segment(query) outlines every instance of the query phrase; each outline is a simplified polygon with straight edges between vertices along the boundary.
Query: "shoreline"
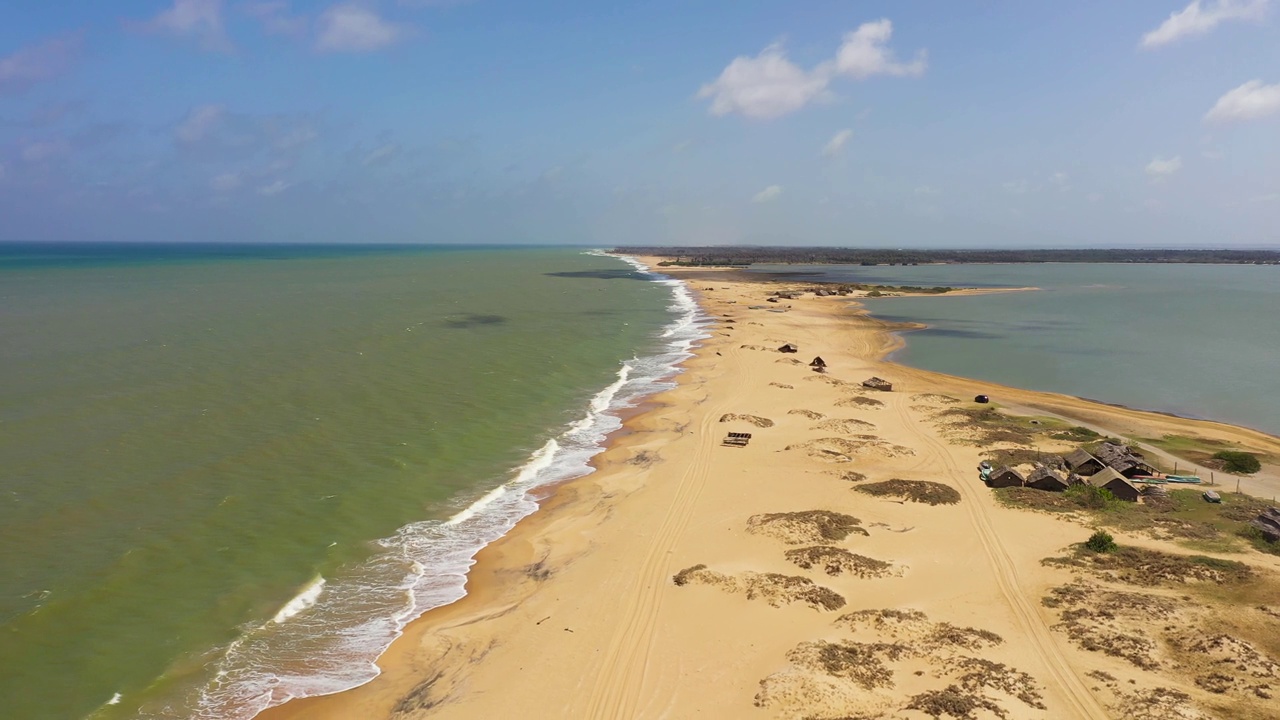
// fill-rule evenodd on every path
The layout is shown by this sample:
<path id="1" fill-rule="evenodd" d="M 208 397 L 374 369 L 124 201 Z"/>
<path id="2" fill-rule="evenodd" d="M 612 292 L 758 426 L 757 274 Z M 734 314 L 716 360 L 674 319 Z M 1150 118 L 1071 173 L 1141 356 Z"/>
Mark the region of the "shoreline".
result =
<path id="1" fill-rule="evenodd" d="M 466 596 L 449 605 L 431 610 L 409 624 L 378 661 L 383 674 L 363 686 L 337 694 L 291 701 L 257 715 L 261 718 L 415 717 L 431 711 L 459 717 L 489 716 L 521 706 L 521 692 L 498 698 L 496 680 L 522 672 L 520 686 L 536 685 L 547 704 L 545 717 L 660 715 L 644 698 L 674 689 L 670 707 L 682 707 L 679 679 L 654 669 L 649 656 L 665 635 L 653 615 L 652 601 L 670 592 L 671 556 L 690 553 L 684 536 L 705 534 L 700 524 L 728 524 L 723 508 L 748 501 L 709 477 L 675 482 L 680 467 L 709 469 L 712 458 L 739 451 L 709 447 L 705 436 L 723 431 L 715 414 L 723 407 L 755 403 L 742 382 L 775 369 L 738 348 L 721 316 L 732 313 L 741 321 L 745 307 L 732 308 L 695 284 L 710 279 L 703 268 L 657 268 L 653 272 L 683 280 L 705 314 L 718 322 L 715 334 L 693 346 L 674 387 L 645 398 L 590 462 L 597 472 L 540 489 L 537 510 L 478 553 L 466 579 Z M 1168 427 L 1243 438 L 1280 452 L 1280 438 L 1233 426 L 1104 405 L 1068 396 L 1018 389 L 915 369 L 884 360 L 905 342 L 891 323 L 827 297 L 793 301 L 794 311 L 760 318 L 783 332 L 835 335 L 853 341 L 848 361 L 926 394 L 984 392 L 1009 404 L 1111 427 L 1122 438 L 1137 428 Z M 704 637 L 680 645 L 679 658 L 702 658 L 701 675 L 722 676 L 715 659 L 733 666 L 732 690 L 752 686 L 782 659 L 753 652 L 750 660 L 731 660 Z M 1103 717 L 1071 681 L 1053 692 L 1080 717 Z M 746 476 L 754 472 L 741 456 L 726 456 L 724 473 Z M 761 281 L 730 277 L 739 271 L 727 270 L 720 281 L 742 286 L 736 293 L 751 293 Z M 597 603 L 563 599 L 571 587 L 590 594 L 613 590 Z M 710 619 L 697 613 L 674 622 L 693 635 Z M 626 537 L 655 539 L 648 553 L 618 545 Z M 971 453 L 934 448 L 952 469 L 965 467 L 953 458 Z M 730 541 L 752 550 L 759 542 L 732 531 Z M 580 635 L 589 639 L 592 652 L 563 645 Z M 707 493 L 719 493 L 725 503 L 693 507 Z M 746 481 L 762 495 L 777 491 L 753 478 Z M 751 707 L 751 692 L 743 705 L 738 695 L 730 706 L 740 713 Z M 1273 493 L 1278 486 L 1273 475 L 1257 479 Z M 734 606 L 733 613 L 756 617 L 757 609 Z M 1034 620 L 1015 611 L 1014 628 Z M 742 566 L 745 551 L 728 553 Z M 804 393 L 812 395 L 818 383 L 805 383 Z M 814 488 L 813 497 L 826 497 L 830 490 Z M 774 646 L 780 630 L 765 633 Z M 556 672 L 550 657 L 565 659 Z M 739 716 L 727 708 L 722 717 Z M 1042 553 L 1044 542 L 1031 544 Z"/>

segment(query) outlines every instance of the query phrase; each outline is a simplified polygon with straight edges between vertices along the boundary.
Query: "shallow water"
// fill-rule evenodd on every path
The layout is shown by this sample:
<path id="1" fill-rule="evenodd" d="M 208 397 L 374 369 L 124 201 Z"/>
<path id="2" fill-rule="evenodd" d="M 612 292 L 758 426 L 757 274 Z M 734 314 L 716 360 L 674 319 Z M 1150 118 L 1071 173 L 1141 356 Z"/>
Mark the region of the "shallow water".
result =
<path id="1" fill-rule="evenodd" d="M 915 367 L 1031 389 L 1052 391 L 1147 409 L 1228 422 L 1280 435 L 1280 373 L 1276 373 L 1280 338 L 1280 268 L 1272 266 L 1200 265 L 1012 264 L 1007 265 L 861 266 L 757 266 L 755 270 L 797 272 L 811 279 L 897 285 L 975 287 L 1040 287 L 1038 292 L 962 297 L 908 297 L 866 300 L 866 307 L 879 318 L 925 323 L 930 328 L 906 334 L 906 345 L 892 359 Z"/>
<path id="2" fill-rule="evenodd" d="M 691 302 L 618 260 L 562 249 L 299 248 L 88 246 L 73 248 L 0 246 L 0 623 L 0 704 L 9 718 L 248 717 L 258 707 L 293 696 L 337 690 L 372 678 L 372 660 L 409 618 L 458 596 L 473 553 L 534 508 L 526 490 L 589 471 L 586 461 L 617 422 L 612 412 L 654 390 L 700 331 Z"/>

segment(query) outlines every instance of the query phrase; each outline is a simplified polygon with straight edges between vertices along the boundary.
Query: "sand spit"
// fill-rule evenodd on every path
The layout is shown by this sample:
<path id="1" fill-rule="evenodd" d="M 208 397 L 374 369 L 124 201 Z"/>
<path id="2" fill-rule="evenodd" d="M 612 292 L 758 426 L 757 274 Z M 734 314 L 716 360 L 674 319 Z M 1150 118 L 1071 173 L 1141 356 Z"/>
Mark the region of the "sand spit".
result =
<path id="1" fill-rule="evenodd" d="M 1030 460 L 1071 447 L 1081 432 L 1047 433 L 1025 418 L 1052 419 L 1123 439 L 1190 437 L 1235 444 L 1280 459 L 1280 440 L 1256 432 L 943 376 L 883 362 L 901 342 L 886 324 L 849 308 L 849 298 L 800 296 L 785 313 L 741 314 L 773 293 L 803 286 L 726 271 L 679 269 L 710 316 L 739 315 L 731 333 L 706 340 L 673 389 L 651 399 L 595 462 L 598 472 L 556 488 L 515 530 L 480 553 L 468 577 L 466 598 L 416 620 L 379 661 L 383 674 L 359 689 L 273 708 L 263 718 L 410 720 L 498 718 L 658 719 L 1019 718 L 1273 718 L 1280 647 L 1280 556 L 1260 554 L 1244 541 L 1183 531 L 1196 524 L 1167 512 L 1160 537 L 1128 527 L 1114 530 L 1121 551 L 1095 556 L 1078 549 L 1098 519 L 1056 495 L 1008 506 L 976 479 L 975 465 L 994 454 Z M 743 447 L 723 447 L 724 417 L 745 410 L 774 423 Z M 1263 471 L 1240 482 L 1268 499 L 1280 491 L 1271 459 Z M 872 375 L 893 382 L 893 392 L 873 392 L 858 385 Z M 804 349 L 798 357 L 778 356 L 779 337 Z M 807 362 L 820 354 L 828 372 L 813 373 Z M 991 395 L 991 406 L 969 403 L 976 394 Z"/>

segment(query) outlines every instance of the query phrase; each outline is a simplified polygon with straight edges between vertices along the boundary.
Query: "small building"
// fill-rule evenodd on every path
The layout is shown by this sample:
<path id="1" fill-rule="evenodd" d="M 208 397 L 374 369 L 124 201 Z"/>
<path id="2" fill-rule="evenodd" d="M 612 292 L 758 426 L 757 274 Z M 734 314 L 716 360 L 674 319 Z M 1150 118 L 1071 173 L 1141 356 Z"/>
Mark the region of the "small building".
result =
<path id="1" fill-rule="evenodd" d="M 798 353 L 798 346 L 793 343 L 788 343 L 778 348 L 778 352 L 783 353 Z"/>
<path id="2" fill-rule="evenodd" d="M 1085 477 L 1091 476 L 1103 470 L 1105 466 L 1102 462 L 1086 451 L 1082 449 L 1078 449 L 1064 457 L 1067 468 L 1072 472 Z"/>
<path id="3" fill-rule="evenodd" d="M 816 356 L 809 364 L 809 366 L 815 368 L 826 368 L 827 364 L 820 356 Z"/>
<path id="4" fill-rule="evenodd" d="M 1103 488 L 1111 492 L 1117 499 L 1128 502 L 1137 502 L 1141 492 L 1132 482 L 1111 468 L 1104 468 L 1103 470 L 1089 477 L 1088 482 L 1095 487 Z"/>
<path id="5" fill-rule="evenodd" d="M 1156 474 L 1156 469 L 1146 462 L 1143 456 L 1126 445 L 1119 445 L 1112 443 L 1103 443 L 1098 449 L 1096 455 L 1099 460 L 1125 477 L 1130 478 L 1138 476 L 1152 476 Z"/>
<path id="6" fill-rule="evenodd" d="M 987 481 L 988 486 L 992 488 L 1009 487 L 1022 487 L 1025 483 L 1025 478 L 1016 470 L 1008 466 L 1004 466 L 991 473 Z"/>
<path id="7" fill-rule="evenodd" d="M 888 392 L 892 391 L 892 384 L 886 380 L 876 377 L 871 378 L 862 382 L 862 386 L 880 391 Z"/>
<path id="8" fill-rule="evenodd" d="M 1038 465 L 1027 477 L 1025 486 L 1052 492 L 1063 492 L 1069 487 L 1068 482 L 1052 469 L 1043 465 Z"/>

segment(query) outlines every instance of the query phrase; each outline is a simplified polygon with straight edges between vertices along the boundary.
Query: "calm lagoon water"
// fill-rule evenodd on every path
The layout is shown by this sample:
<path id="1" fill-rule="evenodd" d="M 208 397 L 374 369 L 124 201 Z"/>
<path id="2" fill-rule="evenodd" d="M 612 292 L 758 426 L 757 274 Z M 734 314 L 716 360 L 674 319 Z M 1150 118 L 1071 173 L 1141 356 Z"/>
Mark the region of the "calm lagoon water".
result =
<path id="1" fill-rule="evenodd" d="M 907 333 L 906 344 L 892 359 L 911 366 L 1019 387 L 1063 393 L 1141 408 L 1229 422 L 1280 435 L 1280 271 L 1280 267 L 1219 265 L 1011 264 L 1005 265 L 853 266 L 756 266 L 754 270 L 792 272 L 808 279 L 918 286 L 993 287 L 1039 287 L 1041 291 L 966 297 L 892 298 L 866 301 L 867 308 L 879 318 L 928 324 L 928 329 Z"/>
<path id="2" fill-rule="evenodd" d="M 586 462 L 618 422 L 614 412 L 658 388 L 700 333 L 701 318 L 682 289 L 637 272 L 622 260 L 565 249 L 475 249 L 200 246 L 0 246 L 0 706 L 9 718 L 243 718 L 286 697 L 339 690 L 371 679 L 374 659 L 409 618 L 458 597 L 474 552 L 534 509 L 528 490 L 589 472 Z"/>

